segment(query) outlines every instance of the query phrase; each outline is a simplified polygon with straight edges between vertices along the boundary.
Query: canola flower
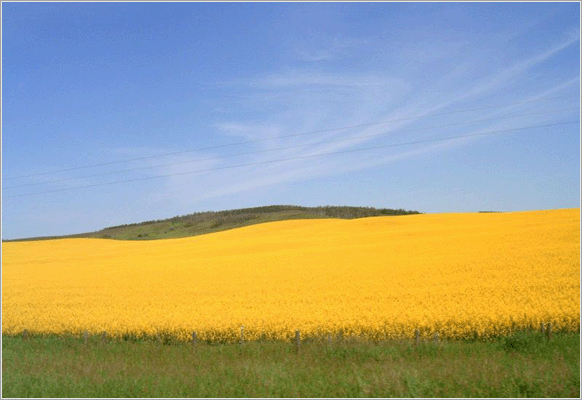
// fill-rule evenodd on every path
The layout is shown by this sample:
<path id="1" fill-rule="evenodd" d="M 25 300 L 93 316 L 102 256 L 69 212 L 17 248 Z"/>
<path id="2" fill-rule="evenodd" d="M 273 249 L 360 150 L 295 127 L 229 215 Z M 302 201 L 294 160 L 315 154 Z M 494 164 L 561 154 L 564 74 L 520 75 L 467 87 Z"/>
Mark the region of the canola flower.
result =
<path id="1" fill-rule="evenodd" d="M 303 337 L 325 337 L 338 334 L 376 339 L 411 338 L 417 328 L 425 339 L 437 332 L 440 338 L 486 338 L 550 322 L 554 331 L 580 331 L 580 208 L 525 212 L 408 215 L 347 220 L 291 220 L 258 225 L 189 238 L 148 241 L 121 241 L 102 239 L 69 239 L 2 243 L 2 334 L 18 334 L 25 330 L 38 334 L 78 334 L 86 330 L 115 336 L 154 337 L 161 334 L 187 341 L 194 330 L 201 340 L 234 342 L 240 339 L 240 326 L 244 326 L 245 339 L 291 339 L 298 328 Z"/>

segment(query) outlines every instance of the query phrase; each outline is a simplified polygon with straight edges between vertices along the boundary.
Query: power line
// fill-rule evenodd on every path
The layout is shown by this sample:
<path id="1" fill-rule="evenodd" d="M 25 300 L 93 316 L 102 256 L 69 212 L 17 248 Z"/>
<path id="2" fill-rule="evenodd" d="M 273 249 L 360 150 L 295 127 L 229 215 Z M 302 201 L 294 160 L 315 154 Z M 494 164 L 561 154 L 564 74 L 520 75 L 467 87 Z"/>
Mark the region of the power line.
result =
<path id="1" fill-rule="evenodd" d="M 157 155 L 147 156 L 123 160 L 72 167 L 58 170 L 18 176 L 2 178 L 6 180 L 18 179 L 70 171 L 89 168 L 118 164 L 155 158 L 159 158 L 174 155 L 184 154 L 193 152 L 210 150 L 214 149 L 240 145 L 249 144 L 267 141 L 275 139 L 276 138 L 267 138 L 265 139 L 259 139 L 212 146 Z M 277 137 L 276 139 L 290 138 L 318 133 L 323 133 L 355 128 L 385 124 L 389 123 L 430 117 L 447 115 L 472 111 L 500 108 L 517 105 L 541 101 L 547 101 L 560 99 L 560 97 L 543 99 L 536 99 L 502 105 L 484 107 L 459 110 L 442 113 L 431 114 L 393 119 L 370 123 L 354 125 L 328 129 L 312 131 L 282 136 Z"/>
<path id="2" fill-rule="evenodd" d="M 22 187 L 33 186 L 70 181 L 78 179 L 92 178 L 102 176 L 112 175 L 149 169 L 187 164 L 199 162 L 217 160 L 236 156 L 256 154 L 276 151 L 287 150 L 310 146 L 316 144 L 324 144 L 335 143 L 372 138 L 380 138 L 386 134 L 379 134 L 377 135 L 369 135 L 326 141 L 321 141 L 317 142 L 277 148 L 237 153 L 185 161 L 149 166 L 145 166 L 126 169 L 76 177 L 59 179 L 41 182 L 37 182 L 5 187 L 2 189 L 13 189 Z M 519 114 L 493 118 L 467 121 L 451 124 L 397 131 L 396 133 L 402 133 L 439 128 L 443 128 L 468 124 L 482 122 L 486 122 L 503 119 L 527 116 L 535 116 L 565 111 L 577 110 L 580 108 L 566 108 L 557 110 L 553 110 L 539 113 L 533 113 Z"/>
<path id="3" fill-rule="evenodd" d="M 268 164 L 312 158 L 333 155 L 375 150 L 382 148 L 394 147 L 417 144 L 451 140 L 463 138 L 511 132 L 529 129 L 556 126 L 576 123 L 580 123 L 580 120 L 566 122 L 532 126 L 502 130 L 446 137 L 442 138 L 430 139 L 401 143 L 387 145 L 325 153 L 287 158 L 257 162 L 220 167 L 203 169 L 191 171 L 161 175 L 150 177 L 145 177 L 119 181 L 80 186 L 68 188 L 9 196 L 5 196 L 4 199 L 30 196 L 89 188 L 93 187 L 106 186 L 117 184 L 156 179 L 160 178 L 221 170 L 238 168 L 257 165 Z"/>

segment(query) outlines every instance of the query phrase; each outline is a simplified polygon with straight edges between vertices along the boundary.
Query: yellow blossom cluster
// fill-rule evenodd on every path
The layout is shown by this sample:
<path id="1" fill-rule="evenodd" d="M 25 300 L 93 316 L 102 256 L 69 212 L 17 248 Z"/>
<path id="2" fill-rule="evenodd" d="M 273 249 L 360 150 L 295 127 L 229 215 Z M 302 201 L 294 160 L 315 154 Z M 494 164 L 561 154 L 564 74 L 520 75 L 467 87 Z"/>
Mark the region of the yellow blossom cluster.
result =
<path id="1" fill-rule="evenodd" d="M 373 339 L 412 338 L 417 328 L 424 338 L 438 332 L 440 338 L 486 338 L 550 322 L 555 331 L 579 331 L 580 327 L 580 209 L 500 213 L 431 214 L 367 218 L 352 220 L 321 219 L 274 222 L 194 237 L 148 241 L 124 241 L 101 239 L 67 239 L 2 243 L 2 334 L 17 334 L 25 330 L 32 333 L 101 333 L 119 337 L 124 335 L 151 337 L 162 334 L 188 341 L 193 330 L 201 340 L 238 341 L 243 325 L 245 339 L 291 339 L 299 329 L 302 337 L 326 337 L 330 335 L 357 335 Z"/>

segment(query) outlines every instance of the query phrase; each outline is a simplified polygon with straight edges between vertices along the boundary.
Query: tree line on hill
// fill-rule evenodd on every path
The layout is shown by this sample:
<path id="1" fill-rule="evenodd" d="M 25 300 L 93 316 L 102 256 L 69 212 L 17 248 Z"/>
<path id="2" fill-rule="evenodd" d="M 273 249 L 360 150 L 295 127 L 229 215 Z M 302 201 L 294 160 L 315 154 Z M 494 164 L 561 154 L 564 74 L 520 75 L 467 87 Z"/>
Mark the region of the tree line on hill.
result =
<path id="1" fill-rule="evenodd" d="M 297 212 L 297 215 L 303 215 L 324 218 L 332 218 L 351 219 L 376 216 L 390 216 L 401 215 L 420 214 L 420 212 L 411 210 L 365 207 L 339 206 L 328 206 L 308 207 L 289 205 L 271 205 L 269 206 L 256 207 L 219 211 L 210 211 L 200 212 L 164 219 L 153 220 L 136 223 L 114 226 L 103 229 L 104 230 L 135 226 L 140 226 L 165 222 L 192 224 L 212 220 L 215 226 L 221 225 L 225 223 L 231 223 L 238 224 L 268 214 Z"/>
<path id="2" fill-rule="evenodd" d="M 124 239 L 151 239 L 165 237 L 183 237 L 235 228 L 251 224 L 291 219 L 318 218 L 330 218 L 351 219 L 378 216 L 390 216 L 416 214 L 421 212 L 401 209 L 376 208 L 370 207 L 330 206 L 306 207 L 291 205 L 271 205 L 267 206 L 220 211 L 208 211 L 189 214 L 166 219 L 160 219 L 108 227 L 95 232 L 58 236 L 36 237 L 8 240 L 10 241 L 92 237 Z"/>

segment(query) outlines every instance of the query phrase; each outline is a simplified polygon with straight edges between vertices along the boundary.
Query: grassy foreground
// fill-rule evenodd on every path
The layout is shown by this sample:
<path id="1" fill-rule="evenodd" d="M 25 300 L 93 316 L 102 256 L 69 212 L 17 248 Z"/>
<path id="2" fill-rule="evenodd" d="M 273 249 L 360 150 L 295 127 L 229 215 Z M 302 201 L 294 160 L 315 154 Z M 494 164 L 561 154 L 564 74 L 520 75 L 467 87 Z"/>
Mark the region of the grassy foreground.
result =
<path id="1" fill-rule="evenodd" d="M 550 397 L 580 397 L 580 333 L 556 334 L 549 342 L 539 333 L 517 333 L 512 336 L 488 342 L 447 341 L 438 343 L 427 342 L 415 347 L 413 343 L 392 341 L 379 343 L 346 341 L 303 342 L 297 354 L 292 343 L 269 341 L 222 345 L 175 343 L 167 345 L 150 341 L 109 341 L 103 344 L 99 337 L 90 337 L 87 345 L 78 337 L 54 336 L 29 338 L 2 336 L 2 397 L 9 397 Z"/>

